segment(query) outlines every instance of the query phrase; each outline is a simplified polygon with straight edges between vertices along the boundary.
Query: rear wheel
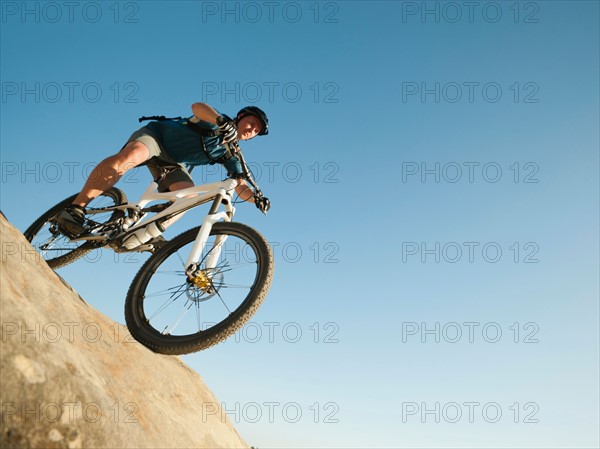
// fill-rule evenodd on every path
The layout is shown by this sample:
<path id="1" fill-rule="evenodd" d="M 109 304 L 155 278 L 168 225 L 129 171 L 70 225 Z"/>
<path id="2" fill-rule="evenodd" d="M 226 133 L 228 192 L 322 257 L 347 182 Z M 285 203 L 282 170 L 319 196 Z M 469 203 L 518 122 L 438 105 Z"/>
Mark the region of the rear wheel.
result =
<path id="1" fill-rule="evenodd" d="M 135 339 L 156 352 L 166 354 L 184 354 L 203 350 L 224 340 L 241 328 L 253 315 L 266 297 L 272 281 L 274 265 L 272 252 L 266 240 L 255 230 L 241 223 L 221 222 L 213 225 L 208 241 L 201 255 L 193 276 L 186 275 L 186 262 L 200 228 L 196 227 L 174 238 L 149 258 L 134 279 L 128 293 L 125 308 L 125 316 L 128 327 Z"/>
<path id="2" fill-rule="evenodd" d="M 59 231 L 57 225 L 51 222 L 52 218 L 62 210 L 72 203 L 78 194 L 75 194 L 52 207 L 40 217 L 24 232 L 24 236 L 41 255 L 51 268 L 56 269 L 64 266 L 83 256 L 97 247 L 92 241 L 73 241 Z M 86 209 L 98 209 L 127 203 L 126 195 L 118 188 L 112 188 L 90 202 Z M 125 212 L 118 210 L 86 215 L 86 224 L 95 226 L 115 220 L 123 216 Z"/>

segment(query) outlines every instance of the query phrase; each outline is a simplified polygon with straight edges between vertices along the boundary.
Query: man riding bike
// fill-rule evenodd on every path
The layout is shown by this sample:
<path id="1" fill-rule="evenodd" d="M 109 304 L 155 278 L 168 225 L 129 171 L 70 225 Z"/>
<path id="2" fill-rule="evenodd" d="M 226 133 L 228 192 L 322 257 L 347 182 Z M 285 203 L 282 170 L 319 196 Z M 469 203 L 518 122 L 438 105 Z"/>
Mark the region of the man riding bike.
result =
<path id="1" fill-rule="evenodd" d="M 242 200 L 253 202 L 262 210 L 268 210 L 270 203 L 267 197 L 260 198 L 260 203 L 256 202 L 251 189 L 242 178 L 244 175 L 240 161 L 237 156 L 229 151 L 227 144 L 240 140 L 248 140 L 260 135 L 268 135 L 268 119 L 265 113 L 256 106 L 243 107 L 233 120 L 221 114 L 205 103 L 193 103 L 192 108 L 193 116 L 187 119 L 166 119 L 152 122 L 133 133 L 124 146 L 118 153 L 105 159 L 94 168 L 81 191 L 69 206 L 58 214 L 54 220 L 63 232 L 73 239 L 87 232 L 84 226 L 85 206 L 102 193 L 110 189 L 129 169 L 145 164 L 155 178 L 159 180 L 158 188 L 159 192 L 179 190 L 195 186 L 184 164 L 191 167 L 202 165 L 218 163 L 224 166 L 227 170 L 228 177 L 239 180 L 235 190 Z M 165 167 L 171 167 L 166 176 L 162 176 Z"/>

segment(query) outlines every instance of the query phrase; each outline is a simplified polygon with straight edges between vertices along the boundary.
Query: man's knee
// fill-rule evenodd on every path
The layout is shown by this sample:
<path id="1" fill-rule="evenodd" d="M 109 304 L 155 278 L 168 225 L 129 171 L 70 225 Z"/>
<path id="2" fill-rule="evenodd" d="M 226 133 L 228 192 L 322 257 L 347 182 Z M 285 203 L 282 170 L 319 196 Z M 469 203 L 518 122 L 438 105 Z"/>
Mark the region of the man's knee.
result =
<path id="1" fill-rule="evenodd" d="M 122 148 L 120 152 L 108 157 L 98 164 L 95 170 L 100 172 L 109 176 L 121 176 L 129 170 L 145 162 L 149 159 L 149 150 L 145 145 L 139 142 L 130 142 Z"/>
<path id="2" fill-rule="evenodd" d="M 135 167 L 147 161 L 150 157 L 150 152 L 147 146 L 140 142 L 136 141 L 131 141 L 124 146 L 119 153 L 116 154 L 112 157 L 114 161 L 118 166 L 119 172 L 123 173 L 130 169 Z"/>

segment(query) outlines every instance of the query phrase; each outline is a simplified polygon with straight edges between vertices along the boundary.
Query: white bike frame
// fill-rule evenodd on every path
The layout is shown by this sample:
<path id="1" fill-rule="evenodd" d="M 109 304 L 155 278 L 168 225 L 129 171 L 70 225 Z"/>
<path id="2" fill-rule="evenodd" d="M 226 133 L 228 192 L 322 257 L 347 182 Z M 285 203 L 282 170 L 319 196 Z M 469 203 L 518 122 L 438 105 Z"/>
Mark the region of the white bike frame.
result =
<path id="1" fill-rule="evenodd" d="M 142 216 L 133 225 L 125 230 L 119 237 L 126 236 L 152 223 L 173 215 L 183 214 L 189 210 L 212 199 L 215 200 L 209 212 L 204 218 L 185 266 L 186 270 L 198 263 L 214 224 L 220 220 L 231 221 L 236 209 L 232 203 L 232 194 L 237 184 L 236 179 L 227 179 L 223 181 L 162 193 L 157 192 L 157 183 L 153 181 L 142 195 L 136 205 L 131 203 L 94 210 L 88 210 L 89 214 L 103 213 L 112 210 L 133 210 Z M 218 236 L 205 265 L 207 269 L 215 268 L 220 254 L 221 245 L 225 242 L 226 236 Z M 154 201 L 169 201 L 173 203 L 165 209 L 148 219 L 143 219 L 147 212 L 143 212 L 144 207 Z M 223 203 L 225 210 L 218 213 L 218 209 Z"/>

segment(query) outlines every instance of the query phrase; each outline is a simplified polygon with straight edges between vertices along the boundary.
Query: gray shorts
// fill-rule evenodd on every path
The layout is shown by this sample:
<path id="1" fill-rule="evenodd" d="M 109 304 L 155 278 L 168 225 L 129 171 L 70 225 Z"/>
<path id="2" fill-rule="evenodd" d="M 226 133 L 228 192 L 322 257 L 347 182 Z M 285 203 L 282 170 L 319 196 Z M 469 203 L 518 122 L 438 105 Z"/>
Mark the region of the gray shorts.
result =
<path id="1" fill-rule="evenodd" d="M 182 165 L 178 163 L 168 156 L 159 143 L 153 132 L 147 128 L 143 127 L 132 134 L 127 142 L 136 141 L 140 142 L 148 148 L 150 153 L 150 159 L 144 163 L 150 171 L 156 181 L 168 167 L 172 167 L 169 172 L 159 183 L 157 191 L 162 192 L 168 191 L 170 185 L 176 182 L 188 182 L 193 184 L 193 181 L 187 169 Z"/>

